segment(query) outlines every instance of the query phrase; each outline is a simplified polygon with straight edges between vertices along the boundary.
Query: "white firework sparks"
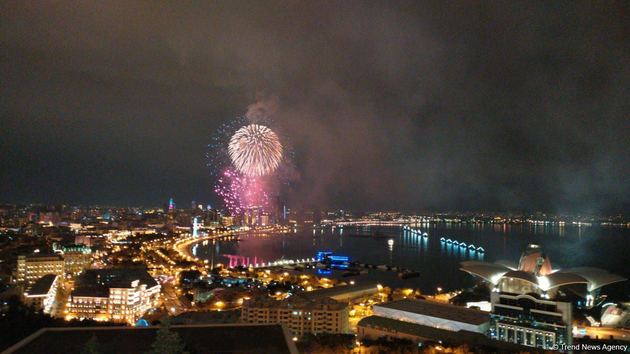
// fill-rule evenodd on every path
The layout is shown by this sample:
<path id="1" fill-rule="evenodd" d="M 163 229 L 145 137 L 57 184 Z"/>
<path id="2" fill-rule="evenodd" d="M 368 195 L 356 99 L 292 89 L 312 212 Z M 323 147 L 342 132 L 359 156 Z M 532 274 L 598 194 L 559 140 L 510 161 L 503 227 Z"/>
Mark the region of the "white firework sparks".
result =
<path id="1" fill-rule="evenodd" d="M 251 124 L 241 128 L 231 137 L 228 149 L 229 156 L 236 169 L 240 172 L 248 176 L 254 177 L 267 175 L 273 173 L 281 163 L 283 151 L 282 145 L 278 137 L 272 130 L 265 126 L 257 124 Z"/>

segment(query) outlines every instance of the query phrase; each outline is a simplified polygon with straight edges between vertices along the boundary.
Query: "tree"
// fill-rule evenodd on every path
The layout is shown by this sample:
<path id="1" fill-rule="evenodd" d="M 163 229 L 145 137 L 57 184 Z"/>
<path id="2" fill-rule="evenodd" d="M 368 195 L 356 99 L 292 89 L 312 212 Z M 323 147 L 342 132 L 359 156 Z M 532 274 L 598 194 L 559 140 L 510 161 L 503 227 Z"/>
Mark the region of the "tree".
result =
<path id="1" fill-rule="evenodd" d="M 185 350 L 185 344 L 181 340 L 178 333 L 171 330 L 170 327 L 170 319 L 166 316 L 162 321 L 160 328 L 157 333 L 156 339 L 152 346 L 150 354 L 188 354 Z"/>
<path id="2" fill-rule="evenodd" d="M 81 352 L 81 354 L 99 354 L 99 345 L 97 337 L 93 334 L 86 344 Z"/>

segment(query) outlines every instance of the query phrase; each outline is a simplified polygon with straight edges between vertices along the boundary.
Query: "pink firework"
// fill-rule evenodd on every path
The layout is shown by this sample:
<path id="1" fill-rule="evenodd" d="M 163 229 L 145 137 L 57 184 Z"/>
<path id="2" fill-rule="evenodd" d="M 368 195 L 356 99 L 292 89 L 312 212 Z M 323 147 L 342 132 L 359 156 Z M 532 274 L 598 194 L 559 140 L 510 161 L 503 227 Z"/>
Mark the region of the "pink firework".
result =
<path id="1" fill-rule="evenodd" d="M 226 207 L 232 215 L 238 215 L 249 209 L 256 207 L 266 208 L 269 203 L 269 198 L 265 190 L 263 181 L 256 177 L 249 177 L 227 168 L 219 177 L 215 186 L 214 190 L 223 200 Z"/>

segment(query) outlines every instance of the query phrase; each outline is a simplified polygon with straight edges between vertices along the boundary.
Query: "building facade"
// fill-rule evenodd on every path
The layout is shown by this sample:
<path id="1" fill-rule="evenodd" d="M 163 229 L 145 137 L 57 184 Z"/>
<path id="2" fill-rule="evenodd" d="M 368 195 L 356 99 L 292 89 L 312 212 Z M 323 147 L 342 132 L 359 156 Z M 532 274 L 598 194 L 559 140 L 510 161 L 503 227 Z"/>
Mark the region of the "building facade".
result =
<path id="1" fill-rule="evenodd" d="M 57 293 L 57 289 L 59 276 L 52 274 L 48 274 L 38 279 L 32 286 L 31 285 L 23 295 L 23 300 L 26 305 L 34 307 L 35 309 L 43 311 L 45 313 L 50 314 L 54 304 Z"/>
<path id="2" fill-rule="evenodd" d="M 99 321 L 108 321 L 134 323 L 147 311 L 155 305 L 160 292 L 160 286 L 145 270 L 135 269 L 103 269 L 99 270 L 88 270 L 78 278 L 76 287 L 70 295 L 67 306 L 68 310 L 67 318 L 91 319 Z"/>
<path id="3" fill-rule="evenodd" d="M 272 324 L 285 324 L 294 336 L 300 337 L 307 333 L 315 334 L 326 333 L 349 333 L 349 322 L 348 305 L 329 298 L 324 299 L 310 300 L 296 296 L 280 302 L 269 298 L 245 301 L 243 304 L 241 320 L 245 323 Z"/>
<path id="4" fill-rule="evenodd" d="M 92 258 L 91 248 L 87 246 L 83 245 L 78 245 L 74 245 L 66 246 L 62 247 L 64 261 L 65 263 L 65 272 L 74 276 L 77 275 L 90 266 Z"/>
<path id="5" fill-rule="evenodd" d="M 582 267 L 563 270 L 554 269 L 548 256 L 544 253 L 539 245 L 529 244 L 522 254 L 517 265 L 506 262 L 494 263 L 471 261 L 462 262 L 462 270 L 479 277 L 488 282 L 491 288 L 492 321 L 489 336 L 494 339 L 537 348 L 550 349 L 554 346 L 572 345 L 572 313 L 573 305 L 561 289 L 566 286 L 582 287 L 586 305 L 589 308 L 603 286 L 627 279 L 599 269 Z"/>
<path id="6" fill-rule="evenodd" d="M 64 261 L 62 257 L 58 255 L 47 255 L 34 254 L 30 255 L 18 255 L 15 279 L 18 284 L 29 286 L 33 284 L 40 278 L 48 274 L 63 276 L 65 271 Z"/>
<path id="7" fill-rule="evenodd" d="M 557 344 L 572 344 L 572 304 L 568 302 L 554 301 L 542 299 L 526 294 L 515 295 L 493 292 L 491 296 L 492 308 L 492 321 L 490 334 L 492 338 L 517 344 L 546 349 L 551 349 Z"/>

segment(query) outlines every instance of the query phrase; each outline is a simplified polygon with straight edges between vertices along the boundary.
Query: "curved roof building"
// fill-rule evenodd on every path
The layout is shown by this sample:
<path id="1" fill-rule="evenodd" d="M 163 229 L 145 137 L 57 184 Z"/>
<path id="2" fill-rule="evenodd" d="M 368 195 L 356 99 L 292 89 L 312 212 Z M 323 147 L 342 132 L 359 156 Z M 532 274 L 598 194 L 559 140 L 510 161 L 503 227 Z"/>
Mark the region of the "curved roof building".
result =
<path id="1" fill-rule="evenodd" d="M 498 262 L 492 263 L 476 261 L 466 261 L 461 263 L 461 270 L 482 278 L 494 285 L 495 289 L 501 292 L 522 294 L 527 293 L 533 293 L 549 296 L 548 292 L 555 292 L 559 287 L 572 284 L 585 284 L 589 293 L 609 284 L 626 280 L 626 278 L 613 274 L 601 269 L 583 267 L 560 270 L 554 270 L 548 257 L 542 250 L 539 245 L 529 244 L 521 256 L 517 268 L 510 266 L 505 262 Z"/>

